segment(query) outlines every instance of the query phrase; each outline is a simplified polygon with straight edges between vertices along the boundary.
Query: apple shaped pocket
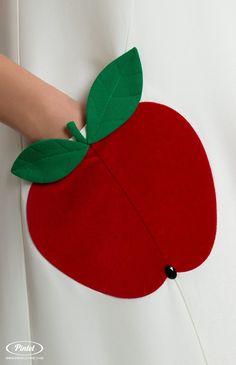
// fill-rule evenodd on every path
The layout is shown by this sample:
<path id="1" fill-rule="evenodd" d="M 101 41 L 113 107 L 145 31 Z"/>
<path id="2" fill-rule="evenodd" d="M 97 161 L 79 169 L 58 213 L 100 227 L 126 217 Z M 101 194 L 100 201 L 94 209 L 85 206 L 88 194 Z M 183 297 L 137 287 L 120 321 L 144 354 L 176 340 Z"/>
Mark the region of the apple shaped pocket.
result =
<path id="1" fill-rule="evenodd" d="M 142 87 L 142 69 L 137 49 L 133 48 L 104 68 L 92 85 L 87 102 L 87 134 L 86 139 L 81 135 L 73 121 L 66 124 L 77 141 L 57 140 L 44 140 L 33 143 L 20 154 L 12 166 L 12 172 L 19 177 L 32 181 L 27 202 L 27 219 L 29 231 L 33 242 L 43 256 L 58 269 L 78 282 L 102 293 L 123 298 L 137 298 L 151 293 L 159 288 L 167 277 L 174 279 L 178 272 L 192 270 L 204 262 L 210 253 L 214 242 L 216 231 L 216 198 L 213 179 L 207 155 L 199 138 L 191 126 L 179 113 L 164 105 L 152 102 L 140 102 Z"/>

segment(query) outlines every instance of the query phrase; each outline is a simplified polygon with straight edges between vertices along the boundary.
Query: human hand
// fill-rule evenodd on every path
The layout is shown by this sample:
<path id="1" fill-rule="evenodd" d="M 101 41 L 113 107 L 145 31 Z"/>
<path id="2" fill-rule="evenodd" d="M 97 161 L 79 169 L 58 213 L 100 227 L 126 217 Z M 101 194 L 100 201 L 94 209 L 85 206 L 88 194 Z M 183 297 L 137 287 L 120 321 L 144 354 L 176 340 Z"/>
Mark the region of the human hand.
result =
<path id="1" fill-rule="evenodd" d="M 32 142 L 43 139 L 52 138 L 68 138 L 72 136 L 65 126 L 67 122 L 73 120 L 80 130 L 85 123 L 86 118 L 85 111 L 85 106 L 70 97 L 61 91 L 31 73 L 3 55 L 0 55 L 0 120 L 12 128 L 18 131 Z"/>

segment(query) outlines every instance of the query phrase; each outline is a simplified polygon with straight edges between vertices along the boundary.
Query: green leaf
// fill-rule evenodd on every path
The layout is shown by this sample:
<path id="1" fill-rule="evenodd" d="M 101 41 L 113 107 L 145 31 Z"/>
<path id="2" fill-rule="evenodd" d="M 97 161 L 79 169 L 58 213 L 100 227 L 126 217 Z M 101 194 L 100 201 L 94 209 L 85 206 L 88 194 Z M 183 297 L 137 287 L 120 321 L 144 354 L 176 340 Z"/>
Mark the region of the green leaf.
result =
<path id="1" fill-rule="evenodd" d="M 129 119 L 137 107 L 141 98 L 143 80 L 142 75 L 142 67 L 137 49 L 135 47 L 130 50 L 106 66 L 100 73 L 95 80 L 90 90 L 88 97 L 86 109 L 88 142 L 90 144 L 98 141 L 111 133 Z"/>
<path id="2" fill-rule="evenodd" d="M 21 178 L 37 183 L 50 183 L 61 179 L 69 174 L 84 158 L 89 148 L 89 145 L 79 142 L 60 139 L 46 139 L 33 143 L 21 152 L 13 164 L 11 171 L 13 174 Z"/>

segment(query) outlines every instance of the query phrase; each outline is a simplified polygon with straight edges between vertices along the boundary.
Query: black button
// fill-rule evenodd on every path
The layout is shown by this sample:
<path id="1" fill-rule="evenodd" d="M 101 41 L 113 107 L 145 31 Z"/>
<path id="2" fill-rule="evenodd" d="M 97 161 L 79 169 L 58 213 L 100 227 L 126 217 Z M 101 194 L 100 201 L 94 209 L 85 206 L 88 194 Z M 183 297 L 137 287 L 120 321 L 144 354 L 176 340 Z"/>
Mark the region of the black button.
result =
<path id="1" fill-rule="evenodd" d="M 165 267 L 165 273 L 167 277 L 171 279 L 175 279 L 177 275 L 177 273 L 174 267 L 170 265 L 169 265 Z"/>

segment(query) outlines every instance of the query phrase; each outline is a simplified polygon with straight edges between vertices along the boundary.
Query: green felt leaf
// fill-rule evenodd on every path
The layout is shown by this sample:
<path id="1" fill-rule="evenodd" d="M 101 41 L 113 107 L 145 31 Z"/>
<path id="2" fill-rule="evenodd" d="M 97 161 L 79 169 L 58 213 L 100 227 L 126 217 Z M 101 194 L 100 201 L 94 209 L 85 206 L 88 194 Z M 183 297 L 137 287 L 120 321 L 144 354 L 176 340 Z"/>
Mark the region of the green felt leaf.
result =
<path id="1" fill-rule="evenodd" d="M 125 122 L 133 113 L 137 107 L 141 98 L 143 80 L 142 75 L 142 67 L 137 49 L 135 47 L 130 50 L 119 57 L 105 67 L 96 78 L 89 93 L 86 108 L 88 143 L 90 144 L 98 141 L 111 133 Z"/>
<path id="2" fill-rule="evenodd" d="M 61 139 L 46 139 L 33 143 L 22 151 L 13 164 L 11 171 L 13 174 L 26 180 L 38 183 L 48 183 L 57 181 L 68 175 L 83 159 L 87 153 L 89 145 L 79 142 Z"/>

